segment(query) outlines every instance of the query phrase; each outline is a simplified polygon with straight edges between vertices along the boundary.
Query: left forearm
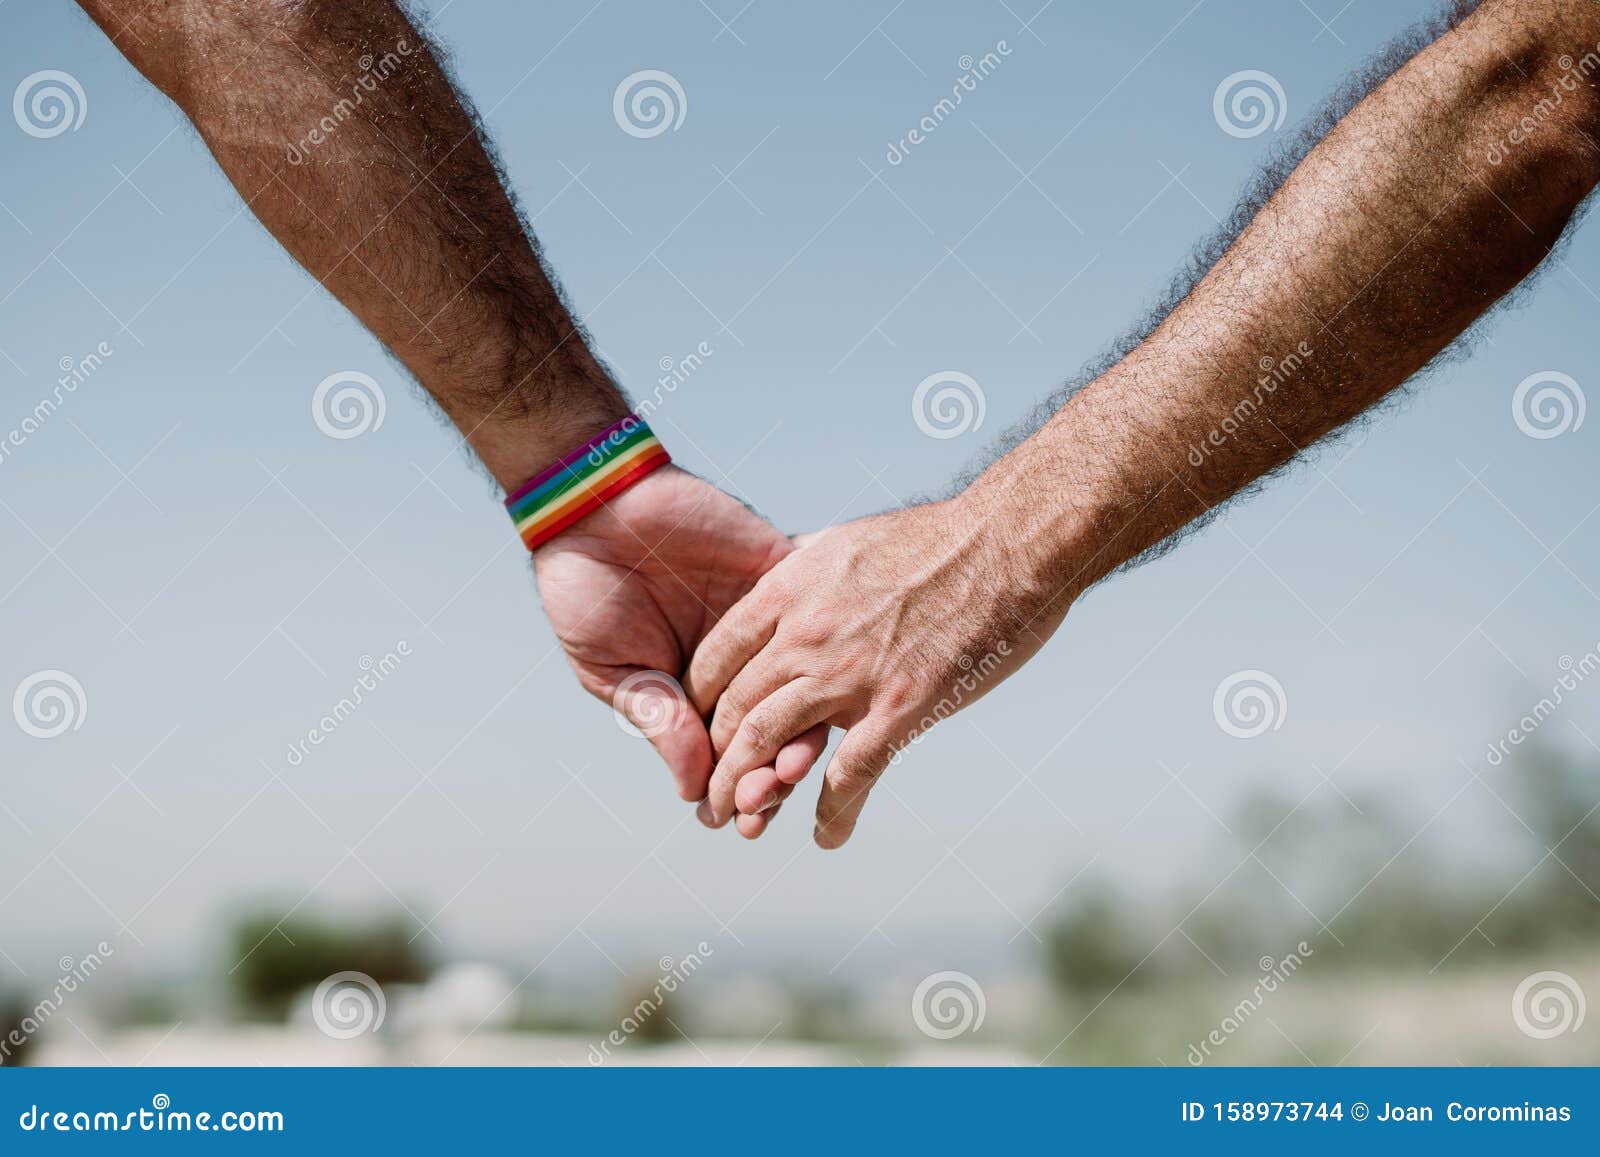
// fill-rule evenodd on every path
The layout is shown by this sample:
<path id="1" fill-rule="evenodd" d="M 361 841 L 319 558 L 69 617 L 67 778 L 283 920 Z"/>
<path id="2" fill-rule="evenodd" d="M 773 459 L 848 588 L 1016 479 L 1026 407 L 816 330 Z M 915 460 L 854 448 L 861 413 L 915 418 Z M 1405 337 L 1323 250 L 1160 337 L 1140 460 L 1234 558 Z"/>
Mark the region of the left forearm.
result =
<path id="1" fill-rule="evenodd" d="M 502 485 L 514 486 L 627 411 L 620 393 L 593 354 L 545 270 L 477 128 L 429 44 L 393 0 L 167 0 L 149 3 L 79 0 L 134 64 L 187 114 L 250 209 L 296 259 L 396 354 L 434 396 Z"/>

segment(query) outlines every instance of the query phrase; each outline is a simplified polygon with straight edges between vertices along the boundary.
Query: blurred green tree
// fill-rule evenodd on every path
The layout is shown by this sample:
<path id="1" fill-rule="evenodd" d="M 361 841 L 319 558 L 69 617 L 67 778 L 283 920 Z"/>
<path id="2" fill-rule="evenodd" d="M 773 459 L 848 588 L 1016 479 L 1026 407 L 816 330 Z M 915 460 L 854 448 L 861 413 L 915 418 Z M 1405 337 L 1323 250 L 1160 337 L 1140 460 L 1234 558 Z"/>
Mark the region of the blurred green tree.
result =
<path id="1" fill-rule="evenodd" d="M 307 916 L 280 917 L 263 912 L 238 919 L 229 937 L 231 959 L 238 961 L 229 975 L 236 994 L 249 1016 L 275 1018 L 284 1016 L 294 996 L 335 973 L 348 970 L 365 973 L 381 985 L 396 982 L 421 982 L 432 972 L 430 963 L 415 943 L 416 930 L 408 920 L 387 916 L 364 923 L 324 920 Z"/>

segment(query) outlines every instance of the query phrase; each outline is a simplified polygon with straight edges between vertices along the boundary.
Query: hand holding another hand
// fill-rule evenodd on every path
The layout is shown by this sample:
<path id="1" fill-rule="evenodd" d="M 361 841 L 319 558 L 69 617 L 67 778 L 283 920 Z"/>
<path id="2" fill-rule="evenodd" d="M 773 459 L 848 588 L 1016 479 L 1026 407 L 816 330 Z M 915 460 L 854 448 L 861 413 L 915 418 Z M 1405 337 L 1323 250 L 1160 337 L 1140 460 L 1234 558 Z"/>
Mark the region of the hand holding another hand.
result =
<path id="1" fill-rule="evenodd" d="M 756 584 L 759 578 L 793 549 L 787 538 L 730 496 L 688 472 L 669 465 L 654 472 L 533 553 L 540 595 L 556 634 L 582 686 L 644 731 L 670 768 L 682 799 L 701 800 L 712 769 L 712 748 L 704 721 L 687 705 L 680 690 L 651 671 L 682 678 L 689 658 L 715 622 Z M 816 761 L 827 741 L 827 728 L 817 727 L 771 753 L 786 774 L 799 778 Z M 752 817 L 744 826 L 759 833 L 767 817 Z"/>
<path id="2" fill-rule="evenodd" d="M 1072 599 L 1034 576 L 1021 543 L 1006 540 L 1006 528 L 964 496 L 865 519 L 827 530 L 778 562 L 707 634 L 690 661 L 685 687 L 698 711 L 711 719 L 710 742 L 720 755 L 699 815 L 709 826 L 721 826 L 738 813 L 741 833 L 752 835 L 746 820 L 785 795 L 815 761 L 780 754 L 795 735 L 814 740 L 818 728 L 836 724 L 848 731 L 829 765 L 816 809 L 816 842 L 834 849 L 849 839 L 869 792 L 896 752 L 934 724 L 977 699 L 1027 661 L 1060 625 Z"/>

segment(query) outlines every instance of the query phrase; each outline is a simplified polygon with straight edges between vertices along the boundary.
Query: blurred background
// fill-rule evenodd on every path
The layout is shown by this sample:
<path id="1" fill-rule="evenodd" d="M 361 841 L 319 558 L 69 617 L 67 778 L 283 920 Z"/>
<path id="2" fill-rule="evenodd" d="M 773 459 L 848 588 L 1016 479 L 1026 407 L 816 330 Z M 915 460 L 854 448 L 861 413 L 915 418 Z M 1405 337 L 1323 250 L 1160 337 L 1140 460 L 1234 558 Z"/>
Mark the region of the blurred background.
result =
<path id="1" fill-rule="evenodd" d="M 1600 993 L 1600 525 L 1590 476 L 1599 429 L 1582 421 L 1592 374 L 1600 236 L 1582 226 L 1528 294 L 1476 333 L 1470 352 L 1171 555 L 1095 590 L 1027 670 L 905 754 L 842 854 L 813 849 L 807 784 L 759 843 L 699 828 L 649 749 L 572 681 L 536 603 L 528 566 L 488 483 L 394 362 L 255 225 L 191 131 L 70 2 L 0 7 L 0 90 L 17 94 L 0 130 L 0 623 L 0 1007 L 4 1064 L 1586 1063 L 1600 1059 L 1586 994 Z M 1270 152 L 1361 61 L 1434 6 L 1419 0 L 843 3 L 436 0 L 419 8 L 498 145 L 510 180 L 598 348 L 677 456 L 793 532 L 847 520 L 940 490 L 1002 430 L 1136 321 Z M 633 119 L 617 95 L 643 70 L 676 108 L 671 125 Z M 913 403 L 921 382 L 961 373 L 967 406 L 933 415 Z M 64 95 L 64 121 L 28 102 L 42 88 Z M 327 397 L 352 385 L 362 398 L 341 417 Z"/>

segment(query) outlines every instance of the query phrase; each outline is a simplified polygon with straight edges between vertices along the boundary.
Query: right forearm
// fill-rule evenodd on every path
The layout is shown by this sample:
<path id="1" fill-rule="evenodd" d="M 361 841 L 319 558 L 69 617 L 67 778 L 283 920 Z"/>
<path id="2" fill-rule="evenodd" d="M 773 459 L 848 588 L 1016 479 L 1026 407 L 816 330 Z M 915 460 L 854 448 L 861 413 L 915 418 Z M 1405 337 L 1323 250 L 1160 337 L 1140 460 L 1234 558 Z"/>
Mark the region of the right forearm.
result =
<path id="1" fill-rule="evenodd" d="M 140 69 L 182 106 L 249 207 L 297 260 L 380 338 L 429 390 L 502 484 L 510 488 L 626 411 L 626 404 L 561 301 L 475 128 L 426 42 L 391 0 L 309 0 L 299 3 L 253 3 L 242 0 L 129 5 L 83 0 L 84 6 Z"/>
<path id="2" fill-rule="evenodd" d="M 1585 0 L 1500 0 L 1420 53 L 1351 112 L 1305 159 L 1206 276 L 1143 344 L 1072 399 L 1042 429 L 983 475 L 964 500 L 976 511 L 1008 509 L 1016 554 L 1031 561 L 1039 587 L 1066 600 L 1212 509 L 1366 409 L 1421 368 L 1541 262 L 1600 175 L 1600 157 L 1591 138 L 1600 105 L 1590 77 L 1576 78 L 1575 64 L 1600 41 L 1600 7 Z M 1501 147 L 1532 115 L 1541 119 L 1509 151 Z"/>

